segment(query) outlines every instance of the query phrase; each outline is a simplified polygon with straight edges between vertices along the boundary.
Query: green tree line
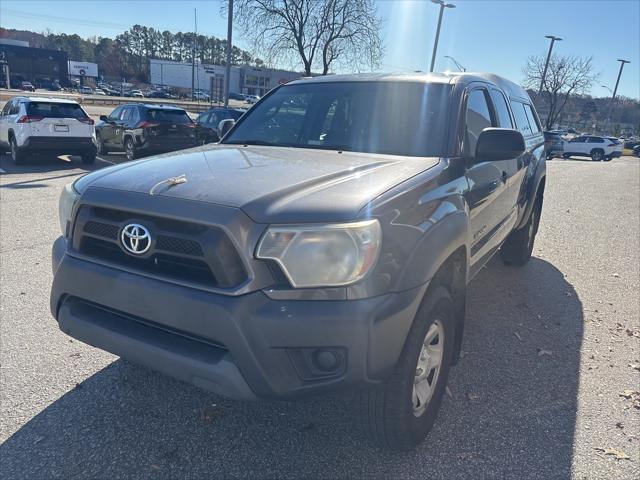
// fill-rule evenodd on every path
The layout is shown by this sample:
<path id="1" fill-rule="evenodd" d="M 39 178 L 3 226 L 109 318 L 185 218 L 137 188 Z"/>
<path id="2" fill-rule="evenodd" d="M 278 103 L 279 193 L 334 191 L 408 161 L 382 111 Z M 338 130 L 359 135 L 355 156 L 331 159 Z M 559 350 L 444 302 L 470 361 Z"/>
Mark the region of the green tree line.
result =
<path id="1" fill-rule="evenodd" d="M 9 38 L 28 41 L 31 46 L 68 52 L 70 60 L 98 63 L 100 74 L 109 77 L 133 79 L 143 82 L 149 82 L 149 59 L 163 59 L 184 62 L 192 62 L 194 47 L 196 60 L 202 63 L 222 65 L 226 64 L 226 40 L 215 37 L 187 32 L 171 32 L 167 30 L 162 31 L 139 25 L 135 25 L 128 30 L 118 35 L 114 39 L 105 37 L 92 37 L 85 39 L 76 34 L 57 34 L 50 31 L 40 33 L 6 29 L 0 29 L 0 38 Z M 260 67 L 264 63 L 249 52 L 233 46 L 232 51 L 232 65 L 250 65 Z"/>

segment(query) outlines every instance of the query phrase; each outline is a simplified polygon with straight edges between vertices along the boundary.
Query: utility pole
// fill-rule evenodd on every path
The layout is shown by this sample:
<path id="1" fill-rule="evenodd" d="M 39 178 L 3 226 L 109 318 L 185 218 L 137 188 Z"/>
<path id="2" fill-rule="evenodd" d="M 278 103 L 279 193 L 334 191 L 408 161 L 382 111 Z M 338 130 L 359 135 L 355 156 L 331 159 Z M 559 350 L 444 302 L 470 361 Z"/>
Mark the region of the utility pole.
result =
<path id="1" fill-rule="evenodd" d="M 194 101 L 195 97 L 195 62 L 196 40 L 196 31 L 197 27 L 196 20 L 197 11 L 194 7 L 194 30 L 192 42 L 192 73 L 191 71 L 192 80 L 191 85 L 192 83 L 191 94 L 191 101 Z"/>
<path id="2" fill-rule="evenodd" d="M 430 68 L 429 72 L 433 72 L 436 58 L 436 54 L 438 45 L 440 32 L 444 9 L 447 8 L 455 8 L 455 4 L 446 3 L 442 0 L 430 0 L 434 3 L 440 5 L 439 17 L 438 21 L 437 28 L 432 55 Z"/>
<path id="3" fill-rule="evenodd" d="M 232 48 L 232 40 L 233 18 L 233 0 L 228 0 L 228 19 L 227 42 L 226 63 L 225 67 L 224 88 L 224 94 L 225 100 L 224 104 L 225 108 L 228 108 L 229 101 L 230 83 L 231 68 Z"/>
<path id="4" fill-rule="evenodd" d="M 546 75 L 552 51 L 555 41 L 562 41 L 562 38 L 551 35 L 545 35 L 545 38 L 551 39 L 551 41 L 549 49 L 544 68 L 542 76 L 541 83 L 539 88 L 538 95 L 541 95 L 545 82 Z"/>
<path id="5" fill-rule="evenodd" d="M 612 95 L 611 102 L 610 100 L 609 107 L 607 117 L 607 123 L 608 127 L 610 126 L 612 110 L 620 80 L 623 69 L 625 63 L 630 63 L 630 61 L 622 59 L 618 59 L 617 61 L 621 62 L 620 68 L 614 89 Z"/>

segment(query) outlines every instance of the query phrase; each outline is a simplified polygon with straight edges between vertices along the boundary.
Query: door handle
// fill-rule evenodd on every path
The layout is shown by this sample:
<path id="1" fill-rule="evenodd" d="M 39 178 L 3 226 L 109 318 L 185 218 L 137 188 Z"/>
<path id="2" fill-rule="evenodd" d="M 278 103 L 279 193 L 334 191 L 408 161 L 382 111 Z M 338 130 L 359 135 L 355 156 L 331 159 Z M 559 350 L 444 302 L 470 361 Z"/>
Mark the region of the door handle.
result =
<path id="1" fill-rule="evenodd" d="M 507 172 L 505 171 L 503 171 L 501 177 L 502 182 L 505 183 L 507 182 L 508 176 Z"/>

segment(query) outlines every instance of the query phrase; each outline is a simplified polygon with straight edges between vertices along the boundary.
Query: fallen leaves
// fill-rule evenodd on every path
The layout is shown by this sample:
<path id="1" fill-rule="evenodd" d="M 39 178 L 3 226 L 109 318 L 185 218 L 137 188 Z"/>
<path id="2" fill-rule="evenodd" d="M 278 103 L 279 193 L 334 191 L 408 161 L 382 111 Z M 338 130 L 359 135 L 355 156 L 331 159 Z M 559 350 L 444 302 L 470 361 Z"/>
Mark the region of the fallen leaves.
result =
<path id="1" fill-rule="evenodd" d="M 204 407 L 201 411 L 200 418 L 203 423 L 212 423 L 223 416 L 223 409 L 216 404 L 211 404 Z"/>
<path id="2" fill-rule="evenodd" d="M 634 408 L 639 409 L 640 409 L 640 391 L 630 390 L 632 389 L 626 389 L 622 391 L 624 392 L 619 393 L 618 395 L 626 399 L 631 400 L 632 400 L 632 404 Z"/>
<path id="3" fill-rule="evenodd" d="M 612 456 L 618 460 L 631 460 L 629 456 L 623 451 L 612 448 L 595 448 L 595 450 L 602 452 L 606 455 Z"/>
<path id="4" fill-rule="evenodd" d="M 552 356 L 554 352 L 540 348 L 537 349 L 537 355 L 539 356 L 543 356 L 545 355 Z"/>
<path id="5" fill-rule="evenodd" d="M 446 385 L 445 390 L 446 394 L 453 400 L 453 395 L 449 387 L 447 386 Z"/>

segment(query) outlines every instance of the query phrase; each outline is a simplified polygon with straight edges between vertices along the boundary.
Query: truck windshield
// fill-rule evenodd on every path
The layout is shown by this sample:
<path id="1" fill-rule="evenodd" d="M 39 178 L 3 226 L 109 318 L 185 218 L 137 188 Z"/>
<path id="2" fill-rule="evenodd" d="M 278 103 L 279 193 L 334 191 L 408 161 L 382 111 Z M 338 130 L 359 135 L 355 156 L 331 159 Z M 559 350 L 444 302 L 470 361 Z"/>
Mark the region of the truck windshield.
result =
<path id="1" fill-rule="evenodd" d="M 450 92 L 450 85 L 401 82 L 355 82 L 313 83 L 285 85 L 248 111 L 234 130 L 222 143 L 229 144 L 269 145 L 412 156 L 441 156 L 444 150 Z"/>

